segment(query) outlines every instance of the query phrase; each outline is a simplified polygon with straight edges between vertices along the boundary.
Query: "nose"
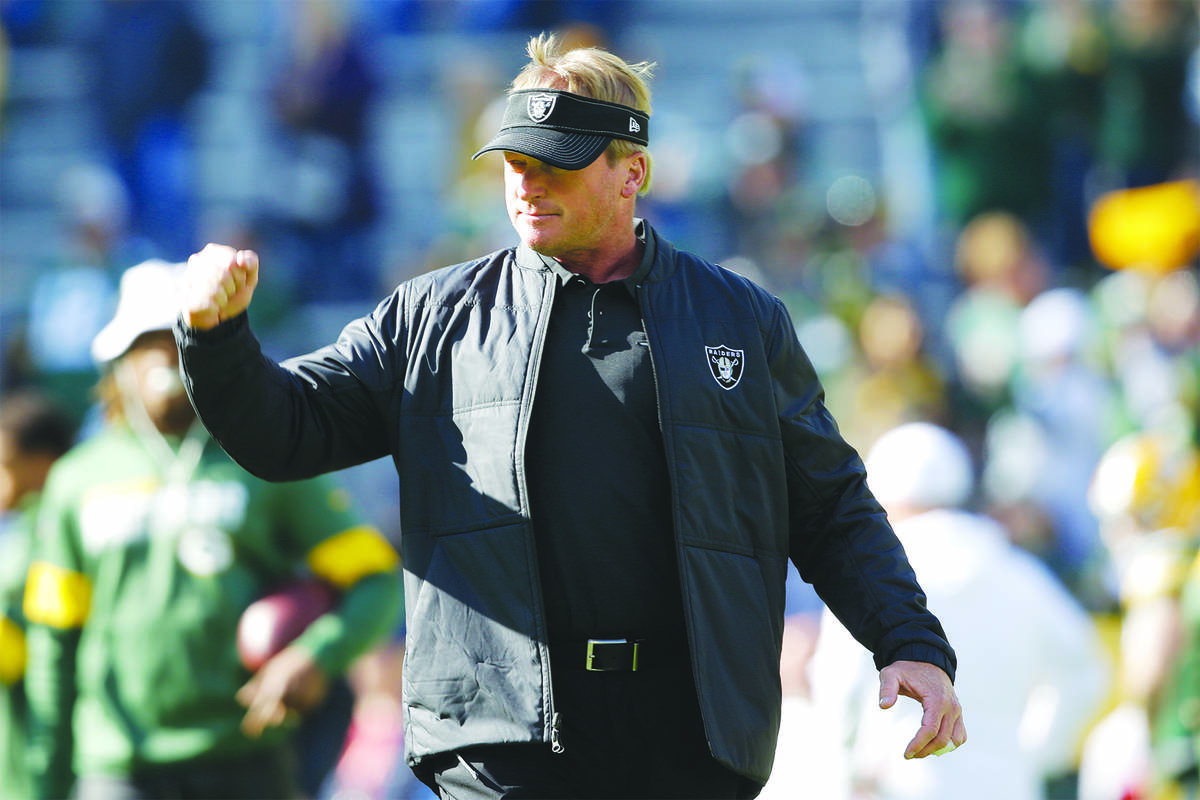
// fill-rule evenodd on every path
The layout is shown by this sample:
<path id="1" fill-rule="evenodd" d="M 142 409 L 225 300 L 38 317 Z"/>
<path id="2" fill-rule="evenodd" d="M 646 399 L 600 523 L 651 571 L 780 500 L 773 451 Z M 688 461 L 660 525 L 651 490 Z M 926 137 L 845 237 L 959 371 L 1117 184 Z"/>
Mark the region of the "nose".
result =
<path id="1" fill-rule="evenodd" d="M 544 172 L 536 167 L 528 167 L 515 176 L 516 192 L 517 197 L 522 200 L 533 199 L 544 196 L 546 192 Z"/>

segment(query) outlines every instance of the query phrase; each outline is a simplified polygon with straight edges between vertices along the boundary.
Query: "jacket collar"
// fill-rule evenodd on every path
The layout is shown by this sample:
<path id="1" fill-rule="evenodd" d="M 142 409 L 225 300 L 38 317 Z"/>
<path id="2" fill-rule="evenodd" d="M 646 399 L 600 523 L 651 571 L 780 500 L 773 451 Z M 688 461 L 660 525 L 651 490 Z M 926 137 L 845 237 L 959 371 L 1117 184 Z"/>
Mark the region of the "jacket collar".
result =
<path id="1" fill-rule="evenodd" d="M 673 272 L 675 265 L 675 249 L 671 243 L 660 235 L 645 219 L 635 218 L 634 224 L 640 238 L 644 238 L 647 243 L 647 249 L 653 252 L 653 261 L 648 265 L 642 264 L 630 279 L 631 286 L 659 282 L 665 279 Z M 551 272 L 557 275 L 566 270 L 554 269 L 557 265 L 522 243 L 515 248 L 515 261 L 518 266 L 528 269 Z"/>

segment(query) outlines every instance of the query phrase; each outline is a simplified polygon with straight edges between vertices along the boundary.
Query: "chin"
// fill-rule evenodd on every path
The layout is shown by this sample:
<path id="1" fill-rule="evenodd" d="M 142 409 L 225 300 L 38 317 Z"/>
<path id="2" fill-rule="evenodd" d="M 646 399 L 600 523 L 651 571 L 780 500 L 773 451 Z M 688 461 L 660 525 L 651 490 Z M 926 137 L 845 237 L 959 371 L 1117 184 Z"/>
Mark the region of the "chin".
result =
<path id="1" fill-rule="evenodd" d="M 560 232 L 549 230 L 550 226 L 546 224 L 539 224 L 523 221 L 517 227 L 518 234 L 523 242 L 534 249 L 544 253 L 549 249 L 553 249 L 556 241 L 562 238 Z"/>
<path id="2" fill-rule="evenodd" d="M 526 233 L 521 237 L 524 244 L 540 254 L 550 257 L 557 256 L 558 250 L 554 244 L 554 239 L 550 237 Z"/>
<path id="3" fill-rule="evenodd" d="M 195 420 L 195 413 L 185 397 L 184 403 L 175 402 L 167 403 L 154 410 L 148 409 L 152 422 L 160 432 L 171 434 L 183 434 L 189 429 Z"/>

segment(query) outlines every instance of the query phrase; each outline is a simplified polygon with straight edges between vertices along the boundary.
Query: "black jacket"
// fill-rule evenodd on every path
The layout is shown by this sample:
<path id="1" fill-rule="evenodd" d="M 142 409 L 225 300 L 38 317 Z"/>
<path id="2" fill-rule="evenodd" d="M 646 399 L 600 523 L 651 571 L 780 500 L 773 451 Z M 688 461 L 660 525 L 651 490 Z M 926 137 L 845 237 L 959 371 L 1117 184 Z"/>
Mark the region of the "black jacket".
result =
<path id="1" fill-rule="evenodd" d="M 408 760 L 481 743 L 552 741 L 554 705 L 542 599 L 525 483 L 524 448 L 542 344 L 557 282 L 535 254 L 521 246 L 424 275 L 402 284 L 369 315 L 347 325 L 336 344 L 276 366 L 262 356 L 243 316 L 203 333 L 176 326 L 188 391 L 205 424 L 231 455 L 250 472 L 274 480 L 296 479 L 390 455 L 398 470 L 408 630 L 404 691 Z M 692 664 L 708 740 L 715 757 L 740 773 L 765 783 L 773 759 L 781 706 L 779 663 L 784 611 L 786 560 L 790 555 L 804 578 L 883 666 L 900 659 L 932 662 L 954 677 L 955 657 L 879 505 L 867 489 L 862 461 L 840 435 L 822 400 L 822 389 L 782 303 L 749 281 L 657 239 L 656 262 L 638 294 L 654 365 Z"/>

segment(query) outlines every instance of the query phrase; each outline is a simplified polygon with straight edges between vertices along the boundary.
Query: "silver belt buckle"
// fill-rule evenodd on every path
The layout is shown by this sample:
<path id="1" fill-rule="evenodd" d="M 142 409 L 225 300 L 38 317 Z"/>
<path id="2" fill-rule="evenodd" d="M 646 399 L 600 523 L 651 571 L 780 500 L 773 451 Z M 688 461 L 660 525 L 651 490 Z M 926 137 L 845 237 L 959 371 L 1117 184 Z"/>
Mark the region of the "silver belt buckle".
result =
<path id="1" fill-rule="evenodd" d="M 595 646 L 600 645 L 630 644 L 629 639 L 589 639 L 587 643 L 587 658 L 585 667 L 587 671 L 612 671 L 592 666 L 595 655 Z M 633 655 L 631 667 L 631 671 L 637 671 L 638 665 L 638 642 L 633 642 Z"/>

